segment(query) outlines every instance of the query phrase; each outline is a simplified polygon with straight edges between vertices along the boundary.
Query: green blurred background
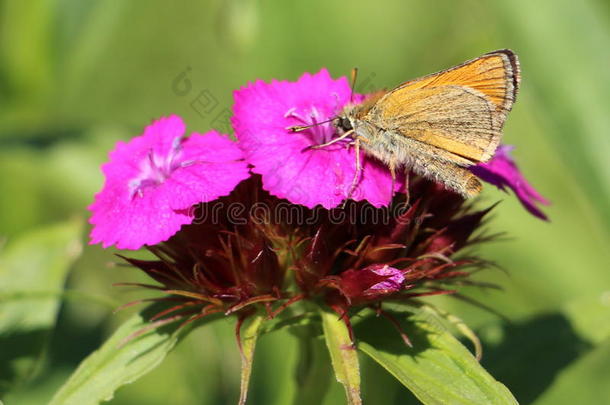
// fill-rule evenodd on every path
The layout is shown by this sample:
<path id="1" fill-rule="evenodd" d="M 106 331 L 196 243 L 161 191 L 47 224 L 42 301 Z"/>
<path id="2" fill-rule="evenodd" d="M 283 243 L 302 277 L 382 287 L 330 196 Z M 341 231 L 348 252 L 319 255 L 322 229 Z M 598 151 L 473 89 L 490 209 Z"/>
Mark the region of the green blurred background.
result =
<path id="1" fill-rule="evenodd" d="M 514 155 L 529 181 L 553 203 L 547 210 L 551 223 L 540 222 L 523 210 L 516 199 L 487 186 L 479 206 L 502 200 L 488 226 L 490 230 L 506 232 L 506 238 L 479 248 L 480 255 L 498 262 L 508 272 L 489 270 L 478 278 L 500 283 L 505 291 L 467 291 L 511 320 L 506 322 L 489 313 L 451 299 L 437 297 L 432 302 L 461 316 L 485 340 L 484 365 L 525 404 L 610 404 L 610 4 L 607 0 L 413 1 L 342 2 L 315 0 L 305 2 L 237 0 L 229 1 L 155 1 L 7 0 L 0 2 L 0 230 L 8 256 L 24 238 L 69 228 L 85 243 L 88 229 L 73 224 L 87 219 L 86 207 L 103 182 L 99 167 L 117 140 L 136 136 L 151 119 L 172 113 L 183 116 L 190 132 L 226 128 L 233 90 L 254 79 L 296 79 L 301 73 L 327 67 L 334 76 L 348 75 L 353 66 L 360 67 L 360 92 L 384 87 L 451 66 L 497 48 L 511 48 L 520 56 L 523 74 L 522 89 L 505 129 L 505 143 L 517 145 Z M 144 280 L 135 270 L 114 265 L 114 251 L 87 245 L 73 263 L 64 257 L 69 274 L 56 325 L 48 322 L 42 329 L 43 357 L 35 363 L 36 376 L 33 381 L 24 380 L 5 397 L 5 404 L 44 404 L 85 356 L 97 347 L 133 309 L 113 315 L 113 308 L 147 293 L 111 285 L 115 282 Z M 233 404 L 237 400 L 239 359 L 230 322 L 222 321 L 194 332 L 153 372 L 118 391 L 111 404 Z M 289 334 L 281 332 L 261 338 L 252 384 L 250 404 L 288 404 L 296 391 L 292 378 L 298 342 Z M 404 404 L 415 400 L 384 371 L 364 359 L 364 400 L 370 404 Z M 42 257 L 29 268 L 26 286 L 44 282 L 51 261 Z M 333 381 L 325 404 L 344 403 L 342 387 Z M 4 339 L 0 359 L 10 358 L 22 345 Z M 38 254 L 25 241 L 21 245 L 22 256 Z"/>

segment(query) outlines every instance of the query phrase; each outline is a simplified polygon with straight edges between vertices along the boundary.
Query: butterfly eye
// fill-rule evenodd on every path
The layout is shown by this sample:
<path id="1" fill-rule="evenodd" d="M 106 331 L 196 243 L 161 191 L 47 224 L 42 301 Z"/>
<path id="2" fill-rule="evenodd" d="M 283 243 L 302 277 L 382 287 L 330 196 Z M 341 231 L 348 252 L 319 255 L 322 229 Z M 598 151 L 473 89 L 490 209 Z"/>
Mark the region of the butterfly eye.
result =
<path id="1" fill-rule="evenodd" d="M 338 128 L 339 128 L 346 132 L 346 131 L 353 129 L 352 125 L 350 121 L 347 117 L 340 117 L 338 120 L 337 124 Z"/>

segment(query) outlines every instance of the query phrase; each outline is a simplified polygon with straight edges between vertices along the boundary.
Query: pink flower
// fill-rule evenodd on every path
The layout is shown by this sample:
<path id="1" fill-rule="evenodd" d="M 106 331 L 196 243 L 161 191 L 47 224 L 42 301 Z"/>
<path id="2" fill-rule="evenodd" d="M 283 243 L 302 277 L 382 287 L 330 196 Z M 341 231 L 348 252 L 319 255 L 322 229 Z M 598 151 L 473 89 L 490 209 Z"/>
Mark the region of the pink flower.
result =
<path id="1" fill-rule="evenodd" d="M 178 231 L 182 225 L 192 223 L 191 207 L 195 204 L 213 200 L 221 196 L 229 194 L 238 183 L 249 176 L 247 165 L 243 160 L 243 154 L 234 142 L 214 131 L 203 135 L 195 133 L 184 139 L 185 126 L 180 117 L 174 115 L 156 120 L 144 130 L 144 134 L 134 138 L 127 143 L 119 142 L 109 156 L 110 160 L 102 166 L 105 182 L 103 189 L 96 194 L 94 202 L 88 207 L 92 214 L 89 222 L 93 225 L 90 244 L 102 243 L 104 247 L 115 245 L 121 249 L 137 249 L 144 245 L 151 245 L 166 240 Z"/>
<path id="2" fill-rule="evenodd" d="M 327 142 L 336 137 L 336 132 L 331 122 L 318 125 L 304 131 L 296 133 L 288 130 L 291 126 L 316 124 L 334 118 L 350 100 L 351 90 L 346 78 L 332 79 L 327 70 L 323 69 L 314 75 L 306 73 L 295 82 L 273 80 L 270 84 L 260 80 L 234 92 L 235 103 L 232 123 L 247 161 L 253 166 L 253 171 L 262 175 L 264 189 L 276 196 L 310 208 L 320 205 L 328 209 L 338 206 L 348 195 L 355 200 L 367 200 L 376 207 L 389 204 L 393 193 L 391 177 L 387 168 L 370 158 L 361 157 L 363 168 L 356 187 L 352 190 L 352 184 L 356 171 L 356 162 L 354 148 L 348 145 L 349 141 L 337 143 L 322 149 L 306 149 Z M 354 102 L 360 102 L 364 98 L 360 95 L 354 95 Z"/>
<path id="3" fill-rule="evenodd" d="M 507 145 L 501 145 L 497 150 L 493 158 L 487 163 L 481 163 L 471 168 L 471 172 L 483 180 L 496 186 L 501 190 L 506 191 L 506 185 L 513 190 L 525 208 L 532 214 L 540 219 L 547 220 L 547 216 L 535 205 L 538 203 L 546 205 L 550 202 L 540 195 L 527 181 L 522 175 L 510 154 L 514 147 Z"/>

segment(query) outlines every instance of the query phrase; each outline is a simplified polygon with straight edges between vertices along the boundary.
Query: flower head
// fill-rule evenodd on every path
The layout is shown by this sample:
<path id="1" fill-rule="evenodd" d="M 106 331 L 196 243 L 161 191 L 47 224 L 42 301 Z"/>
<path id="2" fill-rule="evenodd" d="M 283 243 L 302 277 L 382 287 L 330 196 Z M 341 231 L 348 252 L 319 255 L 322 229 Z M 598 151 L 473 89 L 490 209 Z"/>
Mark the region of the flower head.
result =
<path id="1" fill-rule="evenodd" d="M 289 203 L 262 190 L 260 176 L 254 176 L 239 185 L 230 195 L 198 206 L 196 219 L 166 242 L 149 248 L 159 259 L 155 261 L 127 260 L 161 284 L 158 288 L 169 295 L 159 298 L 176 304 L 156 315 L 153 320 L 163 323 L 180 319 L 187 323 L 217 312 L 236 313 L 241 320 L 261 304 L 271 319 L 301 301 L 324 302 L 342 315 L 349 326 L 349 314 L 369 305 L 382 313 L 381 304 L 387 301 L 407 301 L 419 296 L 455 293 L 453 286 L 463 284 L 471 272 L 483 264 L 477 258 L 455 256 L 465 247 L 477 240 L 472 238 L 488 210 L 467 213 L 461 197 L 426 179 L 415 177 L 410 185 L 410 194 L 414 204 L 406 208 L 404 196 L 395 196 L 390 207 L 375 208 L 367 202 L 349 201 L 345 207 L 328 210 L 319 207 L 312 209 Z"/>
<path id="2" fill-rule="evenodd" d="M 263 187 L 273 195 L 310 208 L 320 205 L 325 208 L 334 208 L 349 196 L 355 200 L 366 200 L 377 207 L 389 204 L 392 196 L 392 181 L 388 169 L 371 159 L 365 159 L 362 153 L 363 169 L 356 187 L 352 191 L 352 185 L 356 172 L 356 161 L 354 149 L 349 147 L 349 140 L 319 149 L 310 148 L 329 141 L 337 135 L 331 122 L 322 123 L 335 117 L 350 100 L 351 90 L 346 78 L 332 79 L 326 69 L 316 74 L 304 74 L 296 82 L 280 81 L 264 82 L 260 80 L 235 92 L 234 114 L 232 121 L 240 145 L 244 151 L 246 159 L 253 167 L 254 172 L 262 175 Z M 320 124 L 298 133 L 291 132 L 288 127 Z M 363 96 L 353 95 L 355 103 L 361 101 Z"/>
<path id="3" fill-rule="evenodd" d="M 487 163 L 481 163 L 471 168 L 471 172 L 483 180 L 496 186 L 501 190 L 506 191 L 506 186 L 512 189 L 523 205 L 531 214 L 543 220 L 547 220 L 547 216 L 535 205 L 538 203 L 546 205 L 550 202 L 540 195 L 527 181 L 522 175 L 510 154 L 514 147 L 509 145 L 501 145 L 497 150 L 493 158 Z"/>
<path id="4" fill-rule="evenodd" d="M 191 206 L 203 201 L 210 201 L 227 194 L 242 180 L 249 176 L 247 165 L 239 148 L 226 137 L 214 131 L 203 135 L 195 133 L 184 139 L 185 125 L 181 119 L 175 115 L 156 120 L 146 128 L 143 134 L 126 143 L 118 142 L 115 149 L 110 154 L 110 160 L 101 167 L 106 180 L 102 190 L 96 194 L 94 202 L 89 207 L 92 213 L 90 221 L 94 226 L 91 232 L 91 243 L 102 243 L 105 248 L 113 244 L 122 249 L 137 249 L 144 245 L 152 245 L 167 239 L 179 230 L 181 226 L 192 221 Z"/>

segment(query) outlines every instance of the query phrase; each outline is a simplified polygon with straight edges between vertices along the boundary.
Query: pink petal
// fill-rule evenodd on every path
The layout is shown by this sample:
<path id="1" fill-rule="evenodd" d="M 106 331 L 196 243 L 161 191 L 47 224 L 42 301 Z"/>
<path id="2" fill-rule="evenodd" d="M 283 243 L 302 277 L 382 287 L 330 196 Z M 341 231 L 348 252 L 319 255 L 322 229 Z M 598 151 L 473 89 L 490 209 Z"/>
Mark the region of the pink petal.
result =
<path id="1" fill-rule="evenodd" d="M 182 138 L 185 127 L 181 119 L 175 115 L 155 121 L 147 127 L 142 135 L 134 138 L 127 143 L 118 142 L 114 151 L 109 154 L 110 160 L 101 167 L 106 179 L 102 190 L 96 194 L 94 202 L 88 207 L 92 214 L 89 222 L 93 225 L 90 243 L 102 243 L 104 247 L 114 245 L 121 249 L 137 249 L 144 245 L 152 245 L 166 240 L 178 231 L 182 225 L 191 223 L 193 218 L 190 211 L 194 204 L 213 200 L 221 196 L 229 194 L 238 183 L 249 176 L 248 167 L 238 146 L 227 137 L 213 131 L 204 135 L 194 134 L 188 138 Z"/>
<path id="2" fill-rule="evenodd" d="M 512 189 L 523 205 L 532 215 L 544 220 L 548 220 L 547 216 L 537 207 L 537 203 L 549 206 L 550 202 L 540 195 L 527 181 L 521 173 L 509 153 L 515 148 L 508 145 L 501 145 L 492 159 L 487 163 L 481 163 L 471 168 L 472 173 L 487 182 L 494 185 L 505 192 L 507 186 Z"/>
<path id="3" fill-rule="evenodd" d="M 316 115 L 316 123 L 335 117 L 350 100 L 351 90 L 346 78 L 332 79 L 326 69 L 316 74 L 305 74 L 295 82 L 281 81 L 264 82 L 260 80 L 235 92 L 234 116 L 232 122 L 241 147 L 247 160 L 253 167 L 252 171 L 262 175 L 263 187 L 275 196 L 312 208 L 319 204 L 326 208 L 336 207 L 352 192 L 350 197 L 355 200 L 367 200 L 375 206 L 388 205 L 392 196 L 390 173 L 383 165 L 371 158 L 363 159 L 363 169 L 359 183 L 353 191 L 351 186 L 356 173 L 356 162 L 354 150 L 343 143 L 320 149 L 305 149 L 325 142 L 336 136 L 331 124 L 320 125 L 313 129 L 297 133 L 286 130 L 291 126 L 304 124 L 289 114 L 293 112 L 306 120 L 312 120 L 311 115 Z M 362 96 L 356 95 L 356 101 L 362 100 Z"/>

